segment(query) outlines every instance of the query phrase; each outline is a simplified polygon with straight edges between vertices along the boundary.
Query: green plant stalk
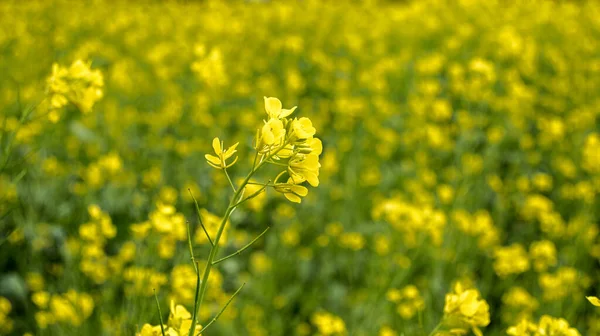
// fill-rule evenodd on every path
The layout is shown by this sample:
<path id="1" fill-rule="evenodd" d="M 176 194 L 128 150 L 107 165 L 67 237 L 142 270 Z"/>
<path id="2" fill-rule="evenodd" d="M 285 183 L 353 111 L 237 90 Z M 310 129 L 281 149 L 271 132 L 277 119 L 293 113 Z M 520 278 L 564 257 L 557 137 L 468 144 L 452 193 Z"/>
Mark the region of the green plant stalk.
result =
<path id="1" fill-rule="evenodd" d="M 202 279 L 197 302 L 195 302 L 194 313 L 198 312 L 202 304 L 207 287 L 210 273 L 219 249 L 219 242 L 229 217 L 238 205 L 239 199 L 241 196 L 245 187 L 256 172 L 283 148 L 288 144 L 284 143 L 276 152 L 270 154 L 257 165 L 253 168 L 240 185 L 235 192 L 220 223 L 217 233 L 214 239 L 204 271 Z M 193 319 L 188 335 L 189 336 L 194 336 L 195 327 L 197 323 L 197 319 Z"/>

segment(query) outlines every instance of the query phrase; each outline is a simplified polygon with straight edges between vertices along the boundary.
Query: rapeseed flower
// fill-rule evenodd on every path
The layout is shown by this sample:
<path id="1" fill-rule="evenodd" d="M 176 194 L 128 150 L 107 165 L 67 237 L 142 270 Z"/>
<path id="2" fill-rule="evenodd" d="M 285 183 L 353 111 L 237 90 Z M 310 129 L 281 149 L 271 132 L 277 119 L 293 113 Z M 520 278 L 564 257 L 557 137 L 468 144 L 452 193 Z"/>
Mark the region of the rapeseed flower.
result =
<path id="1" fill-rule="evenodd" d="M 483 336 L 480 328 L 488 325 L 490 321 L 489 306 L 486 301 L 481 298 L 478 290 L 474 289 L 465 289 L 461 283 L 457 282 L 452 293 L 447 294 L 445 300 L 443 323 L 451 330 L 461 331 L 465 333 L 470 329 L 478 336 Z"/>
<path id="2" fill-rule="evenodd" d="M 226 161 L 232 157 L 237 151 L 236 149 L 239 144 L 239 142 L 230 147 L 226 149 L 223 147 L 223 143 L 217 137 L 213 139 L 212 146 L 216 156 L 209 154 L 205 154 L 205 157 L 209 165 L 217 169 L 224 169 L 229 168 L 237 162 L 238 158 L 236 155 L 234 161 L 228 164 Z"/>

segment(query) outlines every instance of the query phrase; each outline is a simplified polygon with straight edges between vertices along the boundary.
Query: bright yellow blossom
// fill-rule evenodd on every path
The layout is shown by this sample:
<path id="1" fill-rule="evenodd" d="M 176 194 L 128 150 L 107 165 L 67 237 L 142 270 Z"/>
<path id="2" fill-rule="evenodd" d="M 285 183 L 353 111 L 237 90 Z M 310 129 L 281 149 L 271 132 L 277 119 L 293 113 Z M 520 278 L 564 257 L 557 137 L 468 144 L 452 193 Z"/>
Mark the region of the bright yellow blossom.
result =
<path id="1" fill-rule="evenodd" d="M 238 158 L 236 155 L 234 161 L 228 164 L 226 161 L 230 158 L 237 152 L 236 147 L 238 146 L 239 142 L 230 147 L 225 150 L 222 146 L 222 142 L 217 137 L 213 139 L 212 146 L 216 155 L 205 154 L 205 157 L 209 165 L 217 169 L 224 169 L 228 168 L 232 166 L 237 162 Z"/>
<path id="2" fill-rule="evenodd" d="M 296 106 L 290 109 L 282 109 L 282 102 L 278 98 L 272 97 L 264 97 L 265 109 L 270 119 L 281 119 L 286 117 L 292 114 L 296 110 Z"/>

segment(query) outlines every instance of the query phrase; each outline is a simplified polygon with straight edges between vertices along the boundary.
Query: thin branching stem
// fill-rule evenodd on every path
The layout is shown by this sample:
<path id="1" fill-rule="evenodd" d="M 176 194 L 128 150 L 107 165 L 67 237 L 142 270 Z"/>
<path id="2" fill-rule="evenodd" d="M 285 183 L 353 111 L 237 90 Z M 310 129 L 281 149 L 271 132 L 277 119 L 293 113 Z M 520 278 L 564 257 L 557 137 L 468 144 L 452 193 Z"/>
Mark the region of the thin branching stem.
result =
<path id="1" fill-rule="evenodd" d="M 222 218 L 209 254 L 202 277 L 198 299 L 194 302 L 194 310 L 199 311 L 199 309 L 202 304 L 208 284 L 208 281 L 211 270 L 219 249 L 219 243 L 227 222 L 229 218 L 243 194 L 245 187 L 255 173 L 270 159 L 286 146 L 285 142 L 281 147 L 274 152 L 269 154 L 267 157 L 261 159 L 259 163 L 253 166 L 251 170 L 242 182 L 235 192 Z M 197 319 L 193 319 L 188 336 L 194 336 L 195 327 L 197 323 Z"/>
<path id="2" fill-rule="evenodd" d="M 200 276 L 198 264 L 196 261 L 194 256 L 192 243 L 191 236 L 191 232 L 189 223 L 188 221 L 187 230 L 188 246 L 191 258 L 191 260 L 194 266 L 194 268 L 196 275 L 196 286 L 194 303 L 198 300 L 199 295 L 200 283 Z M 195 305 L 192 314 L 192 321 L 196 321 L 197 319 L 198 311 L 196 306 Z"/>
<path id="3" fill-rule="evenodd" d="M 196 336 L 197 336 L 201 335 L 204 331 L 216 321 L 218 320 L 218 319 L 232 301 L 238 294 L 242 289 L 244 287 L 245 283 L 243 283 L 229 299 L 223 307 L 215 317 L 205 326 L 204 326 Z"/>
<path id="4" fill-rule="evenodd" d="M 236 190 L 236 189 L 227 171 L 227 168 L 225 167 L 223 167 L 223 170 L 232 189 L 235 194 Z"/>
<path id="5" fill-rule="evenodd" d="M 262 186 L 269 187 L 275 186 L 275 184 L 270 183 L 264 184 L 266 183 L 254 182 L 248 182 L 247 185 L 258 185 Z"/>
<path id="6" fill-rule="evenodd" d="M 268 231 L 270 227 L 267 227 L 264 231 L 243 247 L 235 252 L 227 256 L 217 260 L 213 262 L 213 266 L 228 259 L 235 256 L 239 255 L 252 245 L 259 239 Z"/>
<path id="7" fill-rule="evenodd" d="M 282 166 L 287 168 L 287 164 L 282 163 L 273 161 L 271 160 L 269 160 L 268 163 L 275 165 Z"/>
<path id="8" fill-rule="evenodd" d="M 190 189 L 188 189 L 188 191 L 190 194 L 193 200 L 194 201 L 198 219 L 201 226 L 207 238 L 211 245 L 212 246 L 214 246 L 214 244 L 212 240 L 203 223 L 201 216 L 200 209 L 198 203 Z"/>
<path id="9" fill-rule="evenodd" d="M 264 184 L 263 187 L 258 190 L 252 194 L 235 204 L 234 207 L 237 207 L 247 201 L 253 198 L 254 198 L 264 191 L 269 185 L 271 181 L 270 179 L 267 183 L 268 184 Z"/>
<path id="10" fill-rule="evenodd" d="M 193 247 L 191 238 L 191 234 L 190 223 L 188 222 L 186 222 L 187 226 L 187 234 L 188 246 L 191 258 L 191 260 L 194 265 L 194 267 L 196 271 L 196 273 L 198 273 L 198 269 L 197 269 L 194 255 L 193 251 Z"/>

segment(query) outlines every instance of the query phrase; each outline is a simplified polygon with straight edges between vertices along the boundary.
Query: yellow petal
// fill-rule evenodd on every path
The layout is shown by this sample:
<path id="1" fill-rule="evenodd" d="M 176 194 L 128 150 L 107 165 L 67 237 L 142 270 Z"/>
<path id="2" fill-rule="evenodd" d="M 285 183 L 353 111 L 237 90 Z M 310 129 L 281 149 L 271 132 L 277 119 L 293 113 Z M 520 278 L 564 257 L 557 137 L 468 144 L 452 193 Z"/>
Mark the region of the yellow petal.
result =
<path id="1" fill-rule="evenodd" d="M 317 138 L 313 138 L 309 143 L 310 143 L 310 147 L 311 147 L 313 151 L 310 153 L 317 155 L 317 156 L 321 154 L 323 149 L 322 141 L 321 140 Z"/>
<path id="2" fill-rule="evenodd" d="M 304 176 L 311 186 L 316 187 L 320 186 L 319 185 L 319 182 L 318 175 L 312 172 L 309 172 L 307 171 Z"/>
<path id="3" fill-rule="evenodd" d="M 239 144 L 239 142 L 237 142 L 237 143 L 227 149 L 223 156 L 224 156 L 224 159 L 226 159 L 230 157 L 236 152 L 236 148 Z"/>
<path id="4" fill-rule="evenodd" d="M 262 129 L 262 140 L 266 145 L 270 145 L 274 143 L 275 137 L 271 130 L 271 126 L 269 124 L 265 124 Z"/>
<path id="5" fill-rule="evenodd" d="M 189 313 L 185 307 L 181 305 L 176 305 L 175 308 L 174 312 L 174 316 L 177 318 L 184 319 L 189 319 L 192 317 L 191 313 Z"/>
<path id="6" fill-rule="evenodd" d="M 281 112 L 279 116 L 279 118 L 284 118 L 288 116 L 294 112 L 297 107 L 297 106 L 292 107 L 294 108 L 288 109 L 282 109 Z"/>
<path id="7" fill-rule="evenodd" d="M 208 162 L 218 166 L 220 166 L 221 162 L 221 160 L 217 157 L 209 154 L 205 154 L 205 158 Z"/>
<path id="8" fill-rule="evenodd" d="M 293 193 L 296 194 L 300 196 L 306 196 L 308 193 L 308 189 L 305 187 L 298 185 L 294 185 L 290 188 Z"/>
<path id="9" fill-rule="evenodd" d="M 587 296 L 586 298 L 591 304 L 595 306 L 600 307 L 600 299 L 598 297 L 592 296 Z"/>
<path id="10" fill-rule="evenodd" d="M 221 154 L 222 152 L 221 143 L 218 137 L 216 137 L 213 139 L 212 146 L 216 154 Z"/>
<path id="11" fill-rule="evenodd" d="M 296 203 L 301 203 L 301 198 L 293 193 L 284 193 L 284 196 L 290 201 Z"/>
<path id="12" fill-rule="evenodd" d="M 269 118 L 274 118 L 278 119 L 281 112 L 282 107 L 282 103 L 281 102 L 278 98 L 272 97 L 264 97 L 266 113 L 271 117 Z"/>

